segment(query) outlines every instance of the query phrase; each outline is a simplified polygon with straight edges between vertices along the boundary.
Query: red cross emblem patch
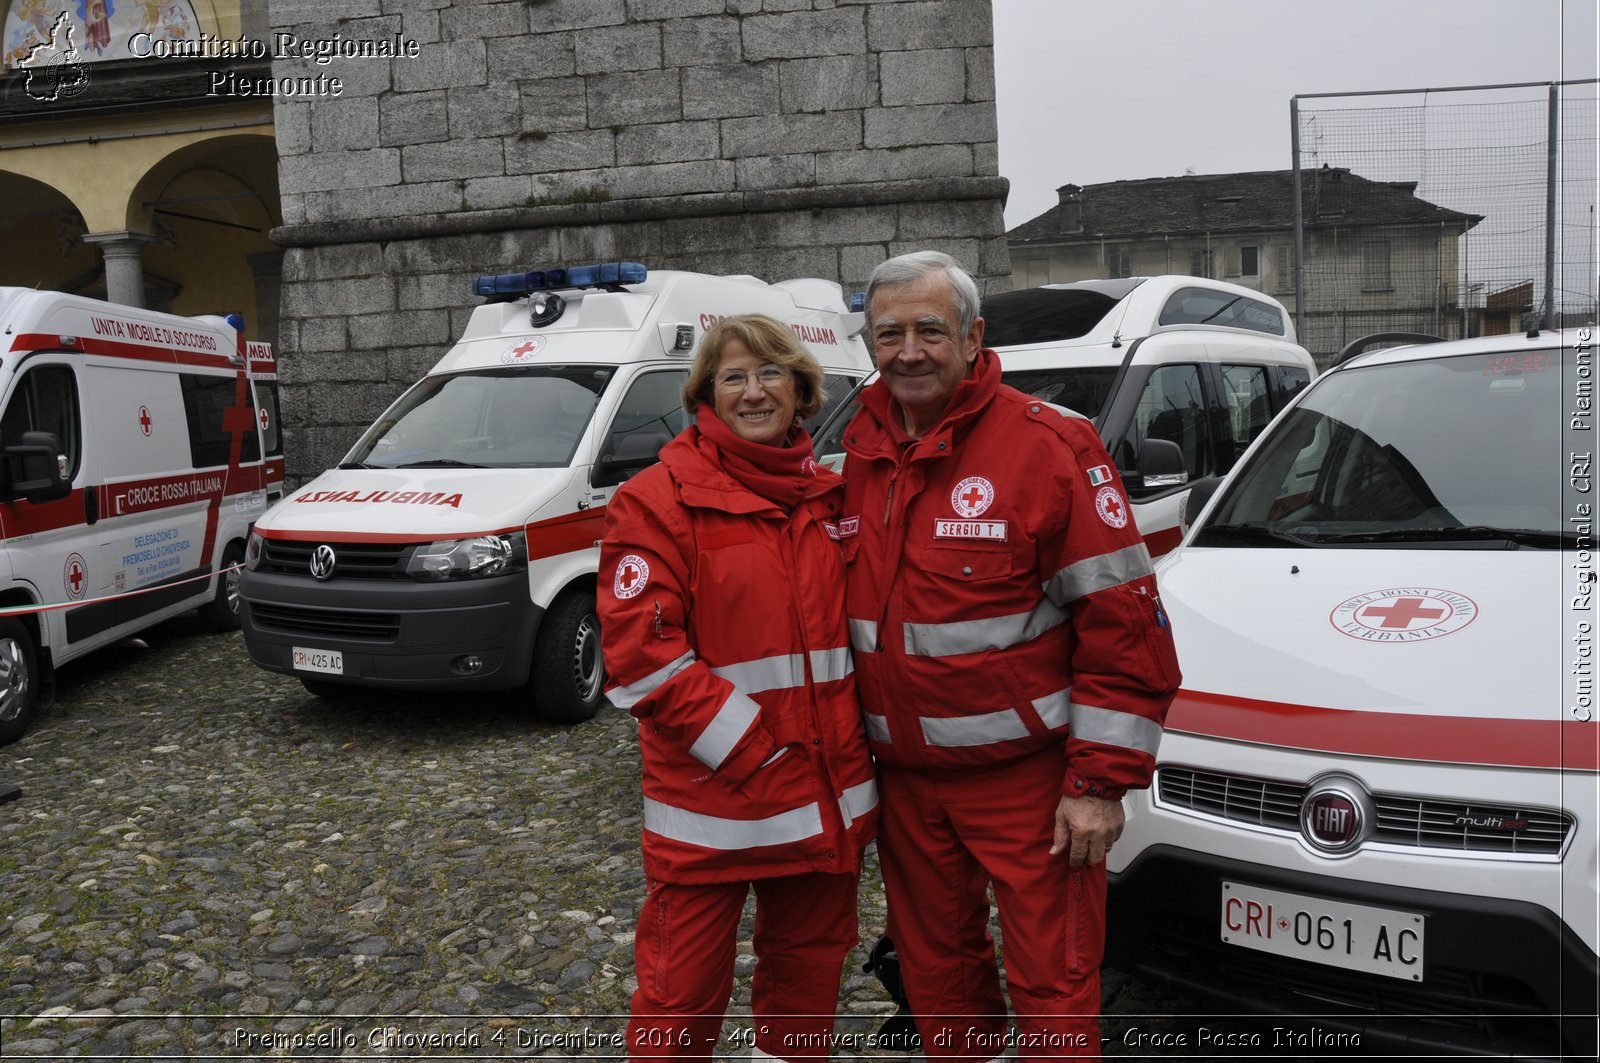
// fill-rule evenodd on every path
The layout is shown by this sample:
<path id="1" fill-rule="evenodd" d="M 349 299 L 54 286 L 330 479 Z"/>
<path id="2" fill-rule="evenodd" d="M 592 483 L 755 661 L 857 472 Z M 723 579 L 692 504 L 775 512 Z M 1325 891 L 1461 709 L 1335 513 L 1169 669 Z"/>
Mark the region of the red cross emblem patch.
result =
<path id="1" fill-rule="evenodd" d="M 951 495 L 951 506 L 960 517 L 974 518 L 984 513 L 995 501 L 995 490 L 992 484 L 983 477 L 974 476 L 964 479 L 956 485 Z"/>
<path id="2" fill-rule="evenodd" d="M 1365 593 L 1346 600 L 1334 608 L 1329 618 L 1334 627 L 1345 635 L 1368 642 L 1414 642 L 1435 639 L 1462 629 L 1476 619 L 1478 611 L 1477 603 L 1466 596 L 1446 589 L 1421 587 L 1398 587 Z"/>
<path id="3" fill-rule="evenodd" d="M 1129 518 L 1128 505 L 1116 487 L 1107 486 L 1100 488 L 1095 497 L 1095 509 L 1101 520 L 1111 527 L 1120 529 L 1126 527 Z"/>
<path id="4" fill-rule="evenodd" d="M 147 437 L 152 434 L 153 420 L 147 406 L 140 405 L 138 413 L 138 422 L 141 427 L 143 434 Z"/>
<path id="5" fill-rule="evenodd" d="M 629 554 L 621 558 L 618 562 L 613 581 L 613 592 L 615 597 L 622 600 L 630 599 L 643 592 L 648 582 L 649 574 L 649 564 L 639 555 Z"/>

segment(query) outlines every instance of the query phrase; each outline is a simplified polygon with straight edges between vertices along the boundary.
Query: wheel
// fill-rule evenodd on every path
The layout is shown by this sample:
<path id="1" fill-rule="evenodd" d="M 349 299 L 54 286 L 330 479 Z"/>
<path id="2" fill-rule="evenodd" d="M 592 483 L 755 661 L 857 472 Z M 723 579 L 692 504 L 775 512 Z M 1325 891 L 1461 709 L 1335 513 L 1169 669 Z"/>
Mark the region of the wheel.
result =
<path id="1" fill-rule="evenodd" d="M 243 548 L 237 543 L 229 543 L 223 554 L 221 564 L 222 573 L 219 577 L 213 600 L 200 608 L 199 612 L 203 623 L 208 629 L 218 632 L 230 632 L 240 629 L 241 596 L 240 592 L 242 571 L 238 567 L 243 561 Z"/>
<path id="2" fill-rule="evenodd" d="M 603 694 L 605 673 L 601 651 L 600 628 L 594 592 L 587 590 L 571 590 L 558 597 L 546 613 L 535 641 L 529 688 L 534 710 L 544 719 L 552 723 L 575 724 L 591 719 L 598 713 Z"/>
<path id="3" fill-rule="evenodd" d="M 32 637 L 24 625 L 12 619 L 0 619 L 0 746 L 16 741 L 28 729 L 38 706 L 39 682 L 36 653 Z"/>
<path id="4" fill-rule="evenodd" d="M 329 700 L 336 700 L 348 698 L 356 694 L 361 690 L 359 686 L 303 677 L 299 680 L 306 691 L 317 697 Z"/>

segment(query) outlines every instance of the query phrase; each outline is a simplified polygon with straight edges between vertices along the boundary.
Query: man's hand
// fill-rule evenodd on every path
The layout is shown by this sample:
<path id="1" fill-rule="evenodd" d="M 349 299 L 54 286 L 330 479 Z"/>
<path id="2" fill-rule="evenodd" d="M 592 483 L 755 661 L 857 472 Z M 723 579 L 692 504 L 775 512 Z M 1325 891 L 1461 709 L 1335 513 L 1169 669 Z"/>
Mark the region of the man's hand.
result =
<path id="1" fill-rule="evenodd" d="M 1062 796 L 1056 811 L 1054 835 L 1050 855 L 1054 856 L 1070 847 L 1069 866 L 1073 868 L 1100 863 L 1122 832 L 1125 824 L 1125 814 L 1120 800 L 1108 800 L 1091 796 L 1076 798 Z"/>

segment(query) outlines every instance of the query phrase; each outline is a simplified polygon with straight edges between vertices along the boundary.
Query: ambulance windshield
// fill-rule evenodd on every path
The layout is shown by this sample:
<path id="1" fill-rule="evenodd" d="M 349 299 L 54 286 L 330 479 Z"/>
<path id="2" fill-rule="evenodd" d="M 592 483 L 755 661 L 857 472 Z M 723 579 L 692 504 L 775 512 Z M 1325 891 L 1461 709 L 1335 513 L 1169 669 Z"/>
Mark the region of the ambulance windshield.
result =
<path id="1" fill-rule="evenodd" d="M 567 467 L 593 413 L 600 395 L 616 371 L 610 366 L 540 366 L 467 371 L 425 377 L 398 399 L 360 440 L 340 467 L 395 468 L 424 467 Z"/>
<path id="2" fill-rule="evenodd" d="M 1572 350 L 1549 349 L 1503 354 L 1444 357 L 1358 367 L 1332 374 L 1314 387 L 1271 433 L 1226 490 L 1193 545 L 1377 546 L 1420 548 L 1558 548 L 1574 541 L 1562 518 L 1574 510 L 1563 439 L 1562 378 L 1573 379 Z"/>

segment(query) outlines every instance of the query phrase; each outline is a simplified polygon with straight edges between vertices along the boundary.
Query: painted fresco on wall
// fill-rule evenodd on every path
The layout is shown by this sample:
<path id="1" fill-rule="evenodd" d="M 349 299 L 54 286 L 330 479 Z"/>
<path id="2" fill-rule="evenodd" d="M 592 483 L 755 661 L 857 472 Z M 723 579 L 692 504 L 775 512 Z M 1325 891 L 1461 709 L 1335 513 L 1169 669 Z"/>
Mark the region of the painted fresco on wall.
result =
<path id="1" fill-rule="evenodd" d="M 1 34 L 0 68 L 16 69 L 40 48 L 53 48 L 58 56 L 75 54 L 74 62 L 88 63 L 129 58 L 150 58 L 153 52 L 165 54 L 158 42 L 194 41 L 200 37 L 199 24 L 189 0 L 15 0 L 6 16 Z"/>

